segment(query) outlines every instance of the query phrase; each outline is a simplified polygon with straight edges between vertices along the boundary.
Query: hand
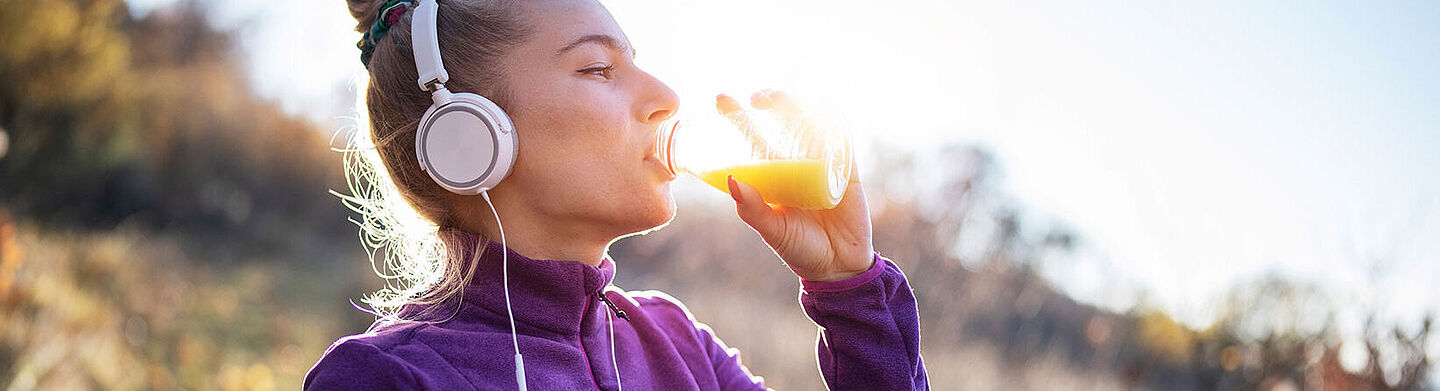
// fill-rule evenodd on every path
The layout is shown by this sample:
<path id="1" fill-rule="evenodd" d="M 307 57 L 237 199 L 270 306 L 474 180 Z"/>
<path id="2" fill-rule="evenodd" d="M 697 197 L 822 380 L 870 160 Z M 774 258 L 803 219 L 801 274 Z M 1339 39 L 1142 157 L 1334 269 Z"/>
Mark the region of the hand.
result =
<path id="1" fill-rule="evenodd" d="M 855 276 L 869 269 L 874 263 L 871 220 L 856 166 L 851 158 L 851 176 L 842 200 L 835 208 L 826 210 L 811 210 L 766 204 L 757 190 L 748 184 L 729 178 L 729 190 L 737 205 L 737 213 L 742 220 L 755 230 L 796 275 L 807 281 L 835 281 Z M 797 102 L 784 92 L 765 90 L 751 96 L 751 106 L 758 110 L 772 110 L 786 120 L 802 120 L 804 111 Z M 746 121 L 745 112 L 734 98 L 723 94 L 717 97 L 716 107 L 719 112 L 741 123 Z"/>

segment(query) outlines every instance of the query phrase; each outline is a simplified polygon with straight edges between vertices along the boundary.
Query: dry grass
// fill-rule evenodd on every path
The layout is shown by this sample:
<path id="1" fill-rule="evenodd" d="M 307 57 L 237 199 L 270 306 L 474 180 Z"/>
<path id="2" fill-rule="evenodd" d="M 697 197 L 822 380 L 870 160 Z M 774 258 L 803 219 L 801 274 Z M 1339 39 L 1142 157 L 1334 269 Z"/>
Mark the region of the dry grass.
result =
<path id="1" fill-rule="evenodd" d="M 290 306 L 278 281 L 282 265 L 254 261 L 224 270 L 200 270 L 172 240 L 130 232 L 94 234 L 40 233 L 23 227 L 8 245 L 22 249 L 12 285 L 0 294 L 0 382 L 13 390 L 92 389 L 261 389 L 288 388 L 295 385 L 343 326 L 338 312 Z"/>

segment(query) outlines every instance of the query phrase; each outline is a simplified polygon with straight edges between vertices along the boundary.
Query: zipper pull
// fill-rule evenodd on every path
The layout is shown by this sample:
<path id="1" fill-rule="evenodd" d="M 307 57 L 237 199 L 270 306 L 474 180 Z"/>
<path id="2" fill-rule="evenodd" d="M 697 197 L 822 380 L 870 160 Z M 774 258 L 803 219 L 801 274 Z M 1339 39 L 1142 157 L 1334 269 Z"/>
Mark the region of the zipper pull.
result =
<path id="1" fill-rule="evenodd" d="M 628 321 L 628 318 L 625 312 L 618 309 L 604 294 L 603 287 L 602 290 L 598 292 L 598 297 L 610 310 L 616 314 L 616 316 L 624 320 Z"/>

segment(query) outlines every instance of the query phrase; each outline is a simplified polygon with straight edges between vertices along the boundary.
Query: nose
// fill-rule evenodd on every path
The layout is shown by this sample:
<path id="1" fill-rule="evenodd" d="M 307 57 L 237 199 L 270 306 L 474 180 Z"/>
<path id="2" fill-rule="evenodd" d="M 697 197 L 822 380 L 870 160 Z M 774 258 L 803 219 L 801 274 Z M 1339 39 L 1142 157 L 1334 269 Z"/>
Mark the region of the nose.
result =
<path id="1" fill-rule="evenodd" d="M 678 109 L 679 100 L 675 93 L 665 84 L 650 74 L 641 72 L 645 81 L 642 85 L 643 91 L 643 99 L 642 104 L 638 106 L 640 110 L 637 114 L 640 120 L 645 123 L 659 123 L 672 117 Z"/>

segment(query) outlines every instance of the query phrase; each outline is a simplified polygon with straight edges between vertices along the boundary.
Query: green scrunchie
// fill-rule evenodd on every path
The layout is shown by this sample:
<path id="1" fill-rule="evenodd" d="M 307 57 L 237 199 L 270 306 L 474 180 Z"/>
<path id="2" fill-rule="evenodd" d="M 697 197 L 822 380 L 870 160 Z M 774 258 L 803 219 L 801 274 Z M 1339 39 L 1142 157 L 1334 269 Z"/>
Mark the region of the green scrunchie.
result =
<path id="1" fill-rule="evenodd" d="M 357 46 L 361 51 L 361 61 L 367 69 L 371 57 L 379 40 L 385 36 L 390 28 L 403 14 L 405 9 L 417 2 L 413 0 L 388 0 L 381 9 L 375 21 L 357 44 Z"/>

